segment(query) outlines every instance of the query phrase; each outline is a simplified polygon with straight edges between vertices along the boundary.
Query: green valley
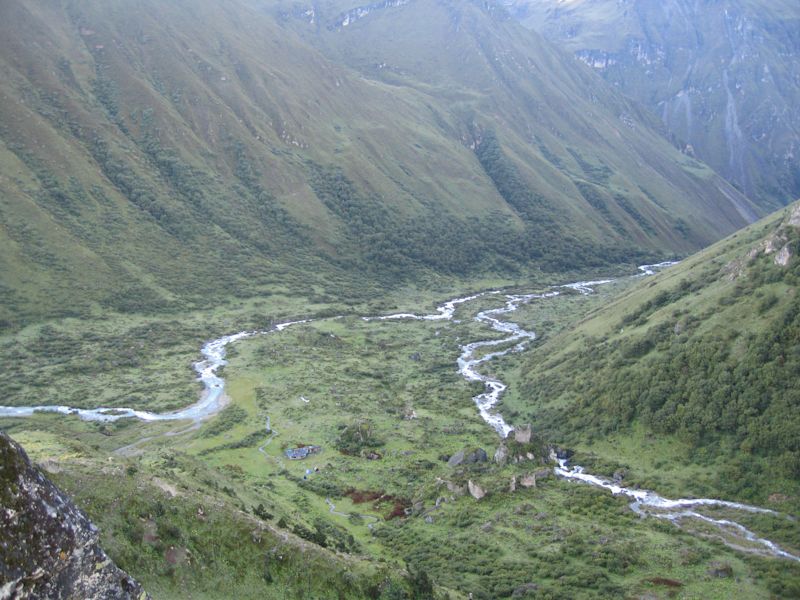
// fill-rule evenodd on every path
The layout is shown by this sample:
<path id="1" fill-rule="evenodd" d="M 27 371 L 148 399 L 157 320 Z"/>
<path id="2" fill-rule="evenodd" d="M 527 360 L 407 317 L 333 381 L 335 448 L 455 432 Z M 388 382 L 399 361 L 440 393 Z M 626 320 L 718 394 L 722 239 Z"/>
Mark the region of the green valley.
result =
<path id="1" fill-rule="evenodd" d="M 575 57 L 545 25 L 545 3 L 442 0 L 350 1 L 212 0 L 8 0 L 0 4 L 0 475 L 0 598 L 73 597 L 83 589 L 108 598 L 422 599 L 793 598 L 800 596 L 800 424 L 798 420 L 800 208 L 791 199 L 792 135 L 767 134 L 784 163 L 767 167 L 736 145 L 748 184 L 721 166 L 719 139 L 691 148 L 649 102 Z M 763 53 L 775 65 L 794 11 L 777 2 Z M 597 27 L 616 36 L 605 2 L 595 2 Z M 798 116 L 788 109 L 773 119 L 776 130 Z M 574 17 L 583 2 L 558 9 Z"/>
<path id="2" fill-rule="evenodd" d="M 456 321 L 364 321 L 357 316 L 327 319 L 239 342 L 229 350 L 230 365 L 224 370 L 232 405 L 199 429 L 165 437 L 164 432 L 184 430 L 184 425 L 147 425 L 125 420 L 103 426 L 51 415 L 4 422 L 7 428 L 97 520 L 110 555 L 155 594 L 215 597 L 234 588 L 238 597 L 338 597 L 370 597 L 370 585 L 382 597 L 404 597 L 421 580 L 433 580 L 441 596 L 488 598 L 511 596 L 597 598 L 680 588 L 685 595 L 726 598 L 744 587 L 750 597 L 769 597 L 765 585 L 790 597 L 800 570 L 787 564 L 777 573 L 770 568 L 775 559 L 752 556 L 654 519 L 638 519 L 622 497 L 553 477 L 544 440 L 534 436 L 529 443 L 505 442 L 512 459 L 505 463 L 492 460 L 501 439 L 481 421 L 470 398 L 481 389 L 465 382 L 453 368 L 461 341 L 491 337 L 472 318 L 477 310 L 500 306 L 503 300 L 492 295 L 458 309 Z M 310 579 L 301 566 L 304 542 L 346 552 L 351 558 L 351 579 L 333 582 L 329 589 L 315 588 L 324 570 Z M 528 304 L 519 322 L 544 324 L 548 319 L 575 320 L 589 304 L 601 305 L 617 292 L 606 289 L 599 298 L 566 295 L 561 310 L 556 297 Z M 786 547 L 795 547 L 794 530 L 782 517 L 762 517 L 747 526 L 779 538 Z M 283 451 L 307 444 L 321 445 L 323 451 L 303 461 L 289 461 Z M 456 464 L 447 458 L 485 448 L 489 459 Z M 181 549 L 183 559 L 173 566 L 161 558 L 171 546 Z M 497 362 L 500 372 L 527 361 L 524 354 Z M 709 579 L 707 573 L 719 567 L 737 578 Z M 264 558 L 291 551 L 285 565 Z M 487 495 L 477 500 L 469 489 L 471 483 Z M 332 554 L 319 568 L 336 567 Z"/>

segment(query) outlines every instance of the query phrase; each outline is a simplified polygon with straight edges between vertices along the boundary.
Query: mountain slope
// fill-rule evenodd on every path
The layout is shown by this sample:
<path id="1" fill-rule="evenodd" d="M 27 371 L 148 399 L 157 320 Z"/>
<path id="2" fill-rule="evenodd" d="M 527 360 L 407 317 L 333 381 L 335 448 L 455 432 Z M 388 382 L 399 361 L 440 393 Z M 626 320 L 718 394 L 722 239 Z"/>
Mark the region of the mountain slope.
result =
<path id="1" fill-rule="evenodd" d="M 487 271 L 513 273 L 532 264 L 547 269 L 588 267 L 695 249 L 751 221 L 757 209 L 706 167 L 676 152 L 652 129 L 649 117 L 498 10 L 463 3 L 449 6 L 419 1 L 402 7 L 411 17 L 376 21 L 402 32 L 420 20 L 457 36 L 433 40 L 425 54 L 410 59 L 427 66 L 402 65 L 409 73 L 380 79 L 366 75 L 361 56 L 390 42 L 364 18 L 353 24 L 370 35 L 346 40 L 346 47 L 299 35 L 274 20 L 275 5 L 239 0 L 220 6 L 210 2 L 61 2 L 33 5 L 16 0 L 0 6 L 0 95 L 0 215 L 1 325 L 13 329 L 43 317 L 92 315 L 100 311 L 175 312 L 276 290 L 309 290 L 351 296 L 427 274 L 463 276 Z M 399 61 L 409 42 L 394 38 L 389 58 Z M 331 41 L 339 34 L 320 28 Z"/>
<path id="2" fill-rule="evenodd" d="M 398 90 L 413 89 L 426 95 L 429 102 L 444 103 L 457 118 L 455 125 L 460 138 L 474 148 L 479 158 L 486 129 L 496 134 L 488 142 L 498 141 L 510 160 L 543 200 L 552 202 L 551 210 L 562 210 L 561 218 L 576 221 L 584 231 L 612 236 L 621 229 L 632 232 L 637 242 L 647 245 L 663 236 L 680 245 L 681 232 L 667 229 L 687 210 L 699 210 L 697 200 L 714 203 L 727 219 L 738 219 L 730 211 L 730 201 L 701 192 L 696 177 L 719 184 L 710 173 L 701 174 L 703 168 L 668 150 L 649 115 L 614 92 L 585 69 L 576 69 L 571 60 L 539 37 L 524 32 L 501 7 L 474 2 L 438 2 L 420 0 L 404 3 L 389 2 L 354 7 L 352 2 L 315 7 L 313 22 L 309 22 L 308 11 L 276 9 L 285 22 L 337 62 L 344 62 L 369 79 L 388 83 Z M 677 197 L 674 189 L 686 186 L 693 189 L 691 202 Z M 752 218 L 752 208 L 742 201 L 737 207 L 740 217 Z M 704 223 L 710 230 L 720 224 Z"/>
<path id="3" fill-rule="evenodd" d="M 556 438 L 586 446 L 614 436 L 640 440 L 630 443 L 644 455 L 654 439 L 673 441 L 686 451 L 672 464 L 667 451 L 659 457 L 664 471 L 688 465 L 715 466 L 707 481 L 683 482 L 697 492 L 703 484 L 721 494 L 767 502 L 769 495 L 797 504 L 800 464 L 797 375 L 800 362 L 800 299 L 797 294 L 800 271 L 800 207 L 797 203 L 671 268 L 651 280 L 644 280 L 613 302 L 595 311 L 575 328 L 552 338 L 530 353 L 523 387 L 532 420 Z"/>
<path id="4" fill-rule="evenodd" d="M 525 25 L 545 34 L 590 66 L 625 93 L 645 103 L 659 115 L 677 143 L 691 154 L 699 157 L 765 207 L 781 205 L 800 196 L 800 153 L 800 117 L 796 109 L 800 99 L 800 7 L 793 1 L 733 0 L 709 3 L 686 0 L 574 1 L 567 3 L 556 0 L 510 0 L 510 9 Z"/>

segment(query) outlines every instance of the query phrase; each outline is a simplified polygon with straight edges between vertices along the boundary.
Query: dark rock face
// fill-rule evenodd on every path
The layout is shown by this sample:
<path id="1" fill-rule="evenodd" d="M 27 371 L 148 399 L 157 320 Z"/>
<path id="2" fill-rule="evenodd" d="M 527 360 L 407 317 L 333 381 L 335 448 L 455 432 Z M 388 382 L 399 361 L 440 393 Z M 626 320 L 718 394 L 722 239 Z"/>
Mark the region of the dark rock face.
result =
<path id="1" fill-rule="evenodd" d="M 470 463 L 482 463 L 487 461 L 488 457 L 486 451 L 482 448 L 478 448 L 472 452 L 466 457 L 465 462 Z"/>
<path id="2" fill-rule="evenodd" d="M 458 451 L 449 458 L 448 463 L 449 467 L 455 467 L 464 464 L 469 464 L 482 463 L 488 461 L 488 456 L 486 452 L 483 448 L 478 448 L 471 451 L 465 450 Z"/>
<path id="3" fill-rule="evenodd" d="M 447 464 L 451 467 L 457 466 L 463 463 L 465 459 L 465 453 L 463 450 L 457 452 L 450 457 Z"/>
<path id="4" fill-rule="evenodd" d="M 4 433 L 0 431 L 0 598 L 7 599 L 47 598 L 57 600 L 75 598 L 99 598 L 111 600 L 143 600 L 151 598 L 134 579 L 116 567 L 100 547 L 98 531 L 85 514 L 76 507 L 69 498 L 32 466 L 24 450 Z"/>
<path id="5" fill-rule="evenodd" d="M 568 449 L 563 449 L 555 447 L 554 446 L 553 450 L 557 458 L 563 460 L 567 460 L 571 459 L 574 454 L 574 450 Z"/>

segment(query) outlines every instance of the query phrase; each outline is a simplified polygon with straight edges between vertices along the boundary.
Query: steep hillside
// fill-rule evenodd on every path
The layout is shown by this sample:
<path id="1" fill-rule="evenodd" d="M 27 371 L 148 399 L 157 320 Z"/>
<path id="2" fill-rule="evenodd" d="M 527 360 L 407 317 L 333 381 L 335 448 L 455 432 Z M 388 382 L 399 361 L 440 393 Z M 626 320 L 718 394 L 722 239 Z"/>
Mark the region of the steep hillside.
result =
<path id="1" fill-rule="evenodd" d="M 725 0 L 721 2 L 696 2 L 689 0 L 581 0 L 566 2 L 559 0 L 509 0 L 510 10 L 527 26 L 541 32 L 571 52 L 628 95 L 644 103 L 661 117 L 676 143 L 688 154 L 699 157 L 765 207 L 776 207 L 800 196 L 800 116 L 797 110 L 800 99 L 800 4 L 791 0 Z"/>
<path id="2" fill-rule="evenodd" d="M 486 271 L 512 273 L 532 265 L 546 269 L 583 268 L 696 249 L 752 220 L 756 209 L 708 168 L 671 148 L 652 128 L 649 117 L 498 10 L 465 3 L 446 5 L 423 1 L 379 12 L 343 28 L 335 21 L 348 7 L 319 8 L 297 35 L 289 29 L 285 10 L 253 1 L 213 2 L 55 2 L 37 5 L 14 0 L 0 6 L 0 215 L 0 325 L 13 329 L 43 317 L 92 315 L 102 311 L 166 313 L 218 304 L 231 296 L 245 297 L 279 289 L 351 297 L 426 274 L 462 277 Z M 410 31 L 431 41 L 410 46 Z"/>
<path id="3" fill-rule="evenodd" d="M 640 478 L 649 470 L 670 472 L 696 493 L 705 488 L 730 497 L 798 504 L 800 461 L 797 372 L 800 367 L 800 298 L 797 293 L 800 278 L 800 204 L 795 204 L 649 280 L 645 280 L 607 306 L 598 309 L 575 328 L 547 340 L 528 357 L 524 386 L 528 415 L 548 435 L 631 463 Z"/>
<path id="4" fill-rule="evenodd" d="M 501 6 L 477 2 L 439 2 L 419 0 L 356 5 L 352 1 L 310 6 L 305 11 L 278 5 L 277 16 L 335 61 L 349 65 L 371 80 L 389 84 L 395 91 L 411 90 L 424 95 L 426 104 L 444 107 L 455 136 L 473 150 L 503 199 L 526 221 L 541 226 L 531 232 L 534 237 L 546 236 L 545 225 L 567 236 L 578 231 L 581 238 L 625 239 L 624 231 L 639 245 L 648 247 L 663 239 L 679 246 L 730 221 L 753 217 L 753 208 L 701 166 L 668 148 L 650 116 L 605 85 L 587 69 L 575 68 L 573 61 L 538 36 L 525 32 Z M 695 211 L 705 212 L 695 224 L 685 231 L 684 216 Z M 690 197 L 680 198 L 675 189 L 691 188 Z M 552 253 L 554 245 L 542 245 Z"/>

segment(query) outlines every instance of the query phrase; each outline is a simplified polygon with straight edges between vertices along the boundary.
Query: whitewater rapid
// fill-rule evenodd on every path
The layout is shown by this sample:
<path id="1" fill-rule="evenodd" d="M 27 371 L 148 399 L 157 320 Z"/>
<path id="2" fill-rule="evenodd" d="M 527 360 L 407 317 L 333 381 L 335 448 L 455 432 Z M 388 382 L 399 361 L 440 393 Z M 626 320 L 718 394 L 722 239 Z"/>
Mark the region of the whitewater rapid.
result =
<path id="1" fill-rule="evenodd" d="M 515 312 L 519 307 L 532 301 L 558 297 L 566 288 L 588 296 L 598 286 L 613 283 L 618 279 L 599 279 L 555 286 L 546 292 L 531 294 L 506 294 L 503 307 L 479 311 L 473 319 L 506 336 L 498 339 L 471 342 L 462 346 L 457 362 L 459 372 L 466 380 L 484 383 L 484 392 L 473 397 L 481 418 L 504 439 L 513 429 L 495 409 L 507 387 L 504 382 L 478 372 L 477 367 L 493 359 L 524 350 L 536 337 L 536 333 L 524 329 L 515 323 L 497 318 Z M 570 465 L 566 459 L 558 459 L 554 472 L 559 477 L 591 485 L 631 499 L 630 507 L 636 514 L 668 520 L 678 525 L 683 519 L 695 519 L 717 529 L 719 533 L 749 543 L 750 547 L 734 546 L 741 550 L 760 553 L 800 562 L 800 557 L 785 551 L 772 541 L 760 537 L 740 524 L 729 519 L 715 519 L 693 509 L 700 507 L 714 507 L 745 512 L 778 515 L 775 511 L 755 506 L 715 499 L 667 499 L 652 491 L 623 487 L 618 482 L 588 473 L 580 465 Z M 38 412 L 55 412 L 92 421 L 112 421 L 122 418 L 136 418 L 145 421 L 192 420 L 196 422 L 214 415 L 225 406 L 224 379 L 216 374 L 226 363 L 226 346 L 241 340 L 312 322 L 317 319 L 305 319 L 280 323 L 267 330 L 244 331 L 207 342 L 201 349 L 202 359 L 193 365 L 203 389 L 199 402 L 177 411 L 158 413 L 127 408 L 109 408 L 81 409 L 58 405 L 23 407 L 0 407 L 0 417 L 26 417 Z M 424 315 L 405 313 L 361 317 L 365 321 L 417 320 L 428 321 L 451 321 L 460 305 L 488 295 L 499 295 L 500 291 L 490 291 L 449 300 L 437 308 L 435 313 Z M 650 265 L 640 265 L 636 277 L 649 276 L 677 263 L 668 261 Z M 497 346 L 509 346 L 503 349 L 477 356 L 477 350 Z"/>

